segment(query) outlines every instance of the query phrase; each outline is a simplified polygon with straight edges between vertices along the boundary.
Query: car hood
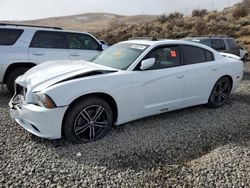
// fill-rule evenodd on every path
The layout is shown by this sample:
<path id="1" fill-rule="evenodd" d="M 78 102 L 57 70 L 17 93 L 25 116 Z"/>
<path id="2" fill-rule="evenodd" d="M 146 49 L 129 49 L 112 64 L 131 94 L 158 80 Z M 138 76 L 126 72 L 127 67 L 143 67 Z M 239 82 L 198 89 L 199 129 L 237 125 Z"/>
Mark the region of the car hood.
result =
<path id="1" fill-rule="evenodd" d="M 31 88 L 33 92 L 41 91 L 43 89 L 62 81 L 87 76 L 92 76 L 96 74 L 100 74 L 119 71 L 116 69 L 100 65 L 85 61 L 80 60 L 78 61 L 52 61 L 40 64 L 31 69 L 24 74 L 16 79 L 16 83 L 28 89 L 29 91 Z"/>

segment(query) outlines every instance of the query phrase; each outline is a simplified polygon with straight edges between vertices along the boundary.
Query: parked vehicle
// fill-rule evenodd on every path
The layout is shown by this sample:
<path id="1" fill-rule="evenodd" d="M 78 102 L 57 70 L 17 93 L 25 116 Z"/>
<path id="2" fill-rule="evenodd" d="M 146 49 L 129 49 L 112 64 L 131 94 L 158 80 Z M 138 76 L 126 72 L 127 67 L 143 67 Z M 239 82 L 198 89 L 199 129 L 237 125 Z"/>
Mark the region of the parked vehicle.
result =
<path id="1" fill-rule="evenodd" d="M 245 61 L 247 61 L 249 56 L 247 50 L 241 46 L 240 47 L 240 58 Z"/>
<path id="2" fill-rule="evenodd" d="M 218 36 L 213 36 L 209 37 L 200 37 L 188 38 L 184 38 L 183 40 L 195 42 L 203 44 L 213 48 L 214 49 L 220 52 L 228 53 L 233 54 L 238 56 L 243 60 L 247 60 L 248 58 L 248 52 L 242 47 L 238 45 L 234 39 L 230 37 Z"/>
<path id="3" fill-rule="evenodd" d="M 79 143 L 92 141 L 100 139 L 106 135 L 113 124 L 119 125 L 137 119 L 195 105 L 206 104 L 214 108 L 221 107 L 228 101 L 229 96 L 240 84 L 243 74 L 243 62 L 232 58 L 226 58 L 216 51 L 203 45 L 191 42 L 168 40 L 156 41 L 134 40 L 116 44 L 106 50 L 90 62 L 84 61 L 61 61 L 44 63 L 33 68 L 16 79 L 16 92 L 9 104 L 11 117 L 17 121 L 21 126 L 33 134 L 41 137 L 53 139 L 64 137 L 72 142 Z"/>
<path id="4" fill-rule="evenodd" d="M 14 92 L 14 82 L 17 77 L 36 65 L 49 60 L 87 60 L 97 55 L 102 49 L 101 43 L 92 35 L 88 33 L 62 30 L 62 28 L 37 26 L 6 24 L 0 23 L 0 83 L 7 84 L 9 91 Z"/>

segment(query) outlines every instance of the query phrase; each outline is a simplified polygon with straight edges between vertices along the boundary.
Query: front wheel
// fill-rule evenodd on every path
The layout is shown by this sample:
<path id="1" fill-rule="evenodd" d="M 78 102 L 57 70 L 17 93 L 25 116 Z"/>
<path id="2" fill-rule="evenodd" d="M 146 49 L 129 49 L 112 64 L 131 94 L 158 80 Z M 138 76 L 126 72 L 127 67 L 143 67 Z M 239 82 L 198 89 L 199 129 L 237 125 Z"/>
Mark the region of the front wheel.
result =
<path id="1" fill-rule="evenodd" d="M 214 86 L 214 87 L 210 95 L 208 103 L 209 106 L 214 108 L 218 108 L 223 106 L 228 100 L 231 92 L 232 86 L 231 82 L 230 81 L 227 77 L 223 77 L 219 79 Z"/>
<path id="2" fill-rule="evenodd" d="M 29 70 L 29 68 L 21 67 L 23 68 L 18 68 L 16 69 L 7 76 L 7 80 L 6 81 L 7 87 L 10 93 L 14 94 L 14 84 L 17 77 L 24 74 L 25 72 Z"/>
<path id="3" fill-rule="evenodd" d="M 85 143 L 101 139 L 109 132 L 113 123 L 113 115 L 111 107 L 105 101 L 100 98 L 96 97 L 86 97 L 88 98 L 83 98 L 75 103 L 74 105 L 70 107 L 64 118 L 63 129 L 63 134 L 66 139 L 74 143 Z"/>

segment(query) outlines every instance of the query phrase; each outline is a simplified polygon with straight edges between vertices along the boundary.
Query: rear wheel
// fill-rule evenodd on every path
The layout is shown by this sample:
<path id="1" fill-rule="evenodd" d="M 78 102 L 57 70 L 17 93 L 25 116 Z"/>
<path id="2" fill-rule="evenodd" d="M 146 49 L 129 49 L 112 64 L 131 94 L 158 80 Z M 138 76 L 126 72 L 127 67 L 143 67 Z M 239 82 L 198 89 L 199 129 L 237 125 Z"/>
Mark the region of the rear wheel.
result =
<path id="1" fill-rule="evenodd" d="M 248 59 L 248 54 L 245 54 L 243 58 L 244 61 L 247 61 Z"/>
<path id="2" fill-rule="evenodd" d="M 101 139 L 110 131 L 113 121 L 113 115 L 111 107 L 103 100 L 97 97 L 88 97 L 82 99 L 76 103 L 70 108 L 65 116 L 63 126 L 63 134 L 66 139 L 74 143 L 85 143 Z"/>
<path id="3" fill-rule="evenodd" d="M 14 84 L 17 77 L 24 74 L 28 69 L 29 71 L 29 68 L 24 67 L 22 68 L 17 68 L 8 75 L 6 81 L 7 87 L 9 91 L 13 94 L 14 92 Z"/>
<path id="4" fill-rule="evenodd" d="M 211 93 L 208 104 L 210 107 L 217 108 L 222 107 L 228 100 L 231 92 L 232 86 L 231 82 L 230 81 L 227 77 L 221 77 L 216 83 Z"/>

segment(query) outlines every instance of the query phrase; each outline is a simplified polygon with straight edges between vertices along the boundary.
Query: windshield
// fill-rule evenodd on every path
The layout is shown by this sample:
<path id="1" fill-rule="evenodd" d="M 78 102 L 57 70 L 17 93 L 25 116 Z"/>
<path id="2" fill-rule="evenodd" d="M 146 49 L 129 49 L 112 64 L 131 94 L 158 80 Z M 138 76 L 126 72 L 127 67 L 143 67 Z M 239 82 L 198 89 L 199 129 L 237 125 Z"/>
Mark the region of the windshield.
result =
<path id="1" fill-rule="evenodd" d="M 137 44 L 129 43 L 118 43 L 107 49 L 102 53 L 98 56 L 92 60 L 92 62 L 98 64 L 114 68 L 116 69 L 125 70 L 148 48 L 148 46 L 146 45 Z"/>

